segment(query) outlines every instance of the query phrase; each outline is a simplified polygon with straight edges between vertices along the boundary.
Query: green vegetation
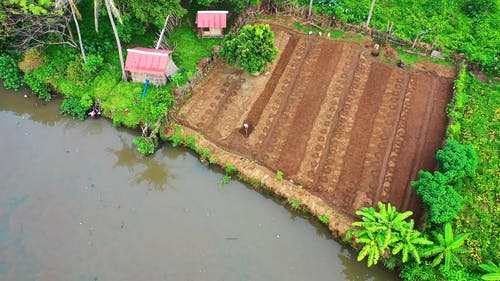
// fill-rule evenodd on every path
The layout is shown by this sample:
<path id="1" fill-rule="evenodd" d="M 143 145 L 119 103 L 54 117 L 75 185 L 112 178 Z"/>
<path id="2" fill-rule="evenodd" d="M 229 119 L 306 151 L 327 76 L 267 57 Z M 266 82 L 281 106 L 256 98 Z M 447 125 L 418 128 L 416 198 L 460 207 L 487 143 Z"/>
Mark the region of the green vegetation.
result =
<path id="1" fill-rule="evenodd" d="M 22 85 L 22 76 L 15 59 L 11 56 L 7 55 L 2 55 L 0 58 L 0 79 L 4 79 L 3 83 L 5 88 L 10 89 L 18 90 Z"/>
<path id="2" fill-rule="evenodd" d="M 436 224 L 442 224 L 451 221 L 459 215 L 463 208 L 463 198 L 458 194 L 450 183 L 450 179 L 444 174 L 437 171 L 432 174 L 426 171 L 420 171 L 418 181 L 411 182 L 413 186 L 430 210 L 430 220 Z"/>
<path id="3" fill-rule="evenodd" d="M 276 175 L 276 179 L 281 180 L 282 180 L 284 175 L 282 171 L 277 171 Z"/>
<path id="4" fill-rule="evenodd" d="M 498 192 L 498 174 L 500 162 L 499 151 L 500 113 L 499 109 L 500 99 L 500 87 L 495 81 L 489 84 L 483 83 L 466 71 L 464 67 L 455 83 L 456 93 L 454 99 L 448 108 L 448 115 L 450 119 L 450 125 L 447 132 L 448 138 L 464 145 L 475 147 L 478 161 L 476 173 L 468 177 L 464 177 L 462 182 L 456 186 L 456 190 L 464 199 L 464 209 L 457 218 L 455 222 L 457 231 L 470 234 L 466 241 L 467 248 L 471 250 L 471 258 L 463 265 L 471 270 L 477 268 L 477 265 L 489 260 L 500 262 L 500 244 L 498 240 L 491 237 L 498 237 L 498 231 L 500 227 L 500 216 Z"/>
<path id="5" fill-rule="evenodd" d="M 438 38 L 434 48 L 439 49 L 443 47 L 450 49 L 458 53 L 465 53 L 471 61 L 475 62 L 485 71 L 492 75 L 499 75 L 498 63 L 500 40 L 500 30 L 498 26 L 498 19 L 500 15 L 500 5 L 498 1 L 482 0 L 435 1 L 429 0 L 416 1 L 398 0 L 377 0 L 375 2 L 373 14 L 369 25 L 381 31 L 385 31 L 389 22 L 394 23 L 393 34 L 404 40 L 413 41 L 417 35 L 421 41 L 431 43 Z M 366 23 L 372 1 L 366 0 L 362 1 L 352 0 L 319 0 L 314 2 L 313 11 L 325 14 L 337 21 L 350 23 L 358 25 Z M 306 8 L 310 0 L 291 0 Z"/>
<path id="6" fill-rule="evenodd" d="M 420 247 L 423 245 L 429 245 L 433 243 L 426 239 L 419 231 L 414 229 L 414 220 L 406 221 L 412 214 L 411 210 L 403 213 L 397 212 L 395 207 L 390 204 L 386 205 L 378 201 L 379 212 L 372 207 L 365 208 L 355 213 L 362 217 L 362 221 L 353 222 L 353 229 L 347 233 L 346 239 L 350 240 L 353 234 L 357 243 L 364 244 L 358 255 L 358 262 L 367 257 L 367 262 L 369 267 L 376 264 L 382 259 L 388 264 L 395 264 L 396 262 L 405 263 L 410 260 L 410 256 L 416 263 L 420 263 Z"/>
<path id="7" fill-rule="evenodd" d="M 436 266 L 440 264 L 444 260 L 444 264 L 447 269 L 453 264 L 457 265 L 461 267 L 462 265 L 459 258 L 458 258 L 457 254 L 462 254 L 467 253 L 470 251 L 461 247 L 464 243 L 466 238 L 467 238 L 467 234 L 461 234 L 457 236 L 454 236 L 452 229 L 451 223 L 446 223 L 444 229 L 444 236 L 439 232 L 436 236 L 437 243 L 433 246 L 425 250 L 422 254 L 426 257 L 435 257 L 432 262 L 430 266 Z"/>
<path id="8" fill-rule="evenodd" d="M 489 261 L 485 264 L 480 264 L 479 266 L 482 270 L 486 272 L 487 273 L 483 275 L 482 274 L 481 279 L 486 280 L 500 280 L 500 267 L 491 261 Z"/>
<path id="9" fill-rule="evenodd" d="M 236 168 L 229 164 L 226 164 L 225 167 L 225 171 L 226 175 L 231 175 L 235 174 L 237 170 L 236 169 Z"/>
<path id="10" fill-rule="evenodd" d="M 73 96 L 67 98 L 62 102 L 60 107 L 61 111 L 61 114 L 67 115 L 82 120 L 86 118 L 87 111 L 92 107 L 92 101 L 89 96 L 77 97 Z"/>
<path id="11" fill-rule="evenodd" d="M 325 215 L 319 215 L 317 216 L 320 221 L 324 224 L 328 224 L 329 222 L 329 217 Z"/>
<path id="12" fill-rule="evenodd" d="M 428 220 L 425 225 L 426 234 L 434 233 L 444 225 L 445 234 L 435 234 L 437 244 L 423 252 L 425 256 L 435 256 L 433 260 L 424 263 L 401 267 L 401 277 L 407 280 L 478 280 L 484 272 L 480 270 L 486 261 L 500 261 L 498 240 L 491 237 L 497 237 L 500 219 L 498 205 L 498 168 L 500 163 L 498 147 L 500 147 L 498 136 L 500 129 L 499 115 L 500 91 L 496 81 L 486 84 L 476 79 L 464 66 L 455 82 L 455 96 L 447 111 L 450 119 L 450 124 L 447 131 L 448 139 L 444 148 L 438 151 L 436 155 L 439 165 L 439 171 L 432 173 L 421 171 L 419 180 L 413 183 L 418 193 L 422 195 L 423 200 L 430 210 Z M 452 225 L 455 225 L 455 231 L 464 234 L 453 236 Z M 444 265 L 438 266 L 444 260 Z M 429 268 L 432 264 L 436 268 Z M 467 258 L 462 258 L 465 253 Z"/>
<path id="13" fill-rule="evenodd" d="M 300 204 L 301 204 L 299 199 L 296 198 L 294 199 L 289 200 L 290 205 L 295 209 L 299 209 L 300 208 Z"/>
<path id="14" fill-rule="evenodd" d="M 267 69 L 269 63 L 271 63 L 278 54 L 278 50 L 274 45 L 274 35 L 268 24 L 261 24 L 257 25 L 246 25 L 241 29 L 237 35 L 229 33 L 224 39 L 220 53 L 221 57 L 226 59 L 228 63 L 246 70 L 251 74 L 255 74 L 263 71 Z"/>

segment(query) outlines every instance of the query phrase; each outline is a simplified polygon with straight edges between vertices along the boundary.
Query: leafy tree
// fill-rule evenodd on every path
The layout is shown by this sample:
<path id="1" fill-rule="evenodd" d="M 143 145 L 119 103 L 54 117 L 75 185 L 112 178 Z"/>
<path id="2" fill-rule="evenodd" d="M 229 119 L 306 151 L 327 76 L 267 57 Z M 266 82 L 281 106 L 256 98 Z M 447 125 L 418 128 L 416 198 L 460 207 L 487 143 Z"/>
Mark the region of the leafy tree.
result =
<path id="1" fill-rule="evenodd" d="M 500 280 L 500 267 L 495 264 L 494 262 L 490 261 L 489 261 L 485 264 L 480 264 L 479 267 L 487 273 L 483 275 L 480 277 L 484 280 Z"/>
<path id="2" fill-rule="evenodd" d="M 448 222 L 457 217 L 463 208 L 463 199 L 453 188 L 449 183 L 449 178 L 444 174 L 437 171 L 432 174 L 426 171 L 420 171 L 418 180 L 411 183 L 417 192 L 422 198 L 424 202 L 430 209 L 430 219 L 433 223 L 440 224 Z"/>
<path id="3" fill-rule="evenodd" d="M 23 0 L 11 0 L 7 1 L 1 1 L 0 6 L 0 39 L 4 39 L 10 49 L 23 50 L 33 47 L 39 47 L 48 44 L 65 44 L 74 47 L 78 47 L 70 35 L 67 32 L 67 27 L 71 17 L 67 11 L 60 7 L 56 7 L 54 0 L 33 0 L 29 1 Z"/>
<path id="4" fill-rule="evenodd" d="M 56 0 L 56 4 L 55 5 L 56 9 L 60 9 L 62 7 L 69 7 L 76 28 L 81 52 L 83 61 L 86 63 L 86 56 L 81 35 L 80 28 L 78 21 L 79 18 L 81 21 L 81 14 L 76 5 L 78 0 Z"/>
<path id="5" fill-rule="evenodd" d="M 124 13 L 129 13 L 142 22 L 147 24 L 152 23 L 158 28 L 162 28 L 164 24 L 166 16 L 174 14 L 179 17 L 183 17 L 187 12 L 181 5 L 179 0 L 143 0 L 139 1 L 131 0 L 117 0 L 118 5 L 123 6 Z"/>
<path id="6" fill-rule="evenodd" d="M 465 176 L 472 176 L 476 171 L 478 164 L 478 160 L 476 151 L 472 145 L 463 145 L 454 140 L 451 139 L 446 141 L 445 147 L 437 152 L 436 157 L 439 164 L 441 170 L 451 179 L 456 180 L 464 177 Z"/>
<path id="7" fill-rule="evenodd" d="M 260 24 L 258 25 L 246 25 L 242 28 L 237 36 L 231 33 L 226 36 L 223 42 L 222 48 L 220 52 L 221 57 L 227 59 L 228 63 L 232 65 L 236 64 L 237 66 L 246 70 L 251 74 L 253 74 L 264 71 L 267 67 L 269 63 L 271 63 L 278 54 L 278 50 L 274 45 L 274 35 L 268 24 Z"/>
<path id="8" fill-rule="evenodd" d="M 243 11 L 246 7 L 250 5 L 254 6 L 258 4 L 261 0 L 196 0 L 196 1 L 199 5 L 208 7 L 209 6 L 224 4 L 232 6 L 235 11 L 239 12 Z M 193 0 L 190 1 L 193 2 Z"/>
<path id="9" fill-rule="evenodd" d="M 127 79 L 124 67 L 123 55 L 122 48 L 120 40 L 116 26 L 114 21 L 114 17 L 118 19 L 120 23 L 123 23 L 122 19 L 120 15 L 120 11 L 116 7 L 114 0 L 98 0 L 94 0 L 94 14 L 95 28 L 97 33 L 98 30 L 99 11 L 103 1 L 105 5 L 108 16 L 112 27 L 116 42 L 118 50 L 120 63 L 122 74 L 122 81 L 126 81 Z"/>
<path id="10" fill-rule="evenodd" d="M 435 257 L 431 264 L 433 267 L 439 265 L 444 260 L 444 264 L 446 268 L 450 268 L 451 265 L 454 264 L 462 266 L 458 254 L 464 254 L 470 251 L 461 247 L 464 244 L 465 240 L 468 236 L 468 234 L 461 234 L 457 236 L 454 236 L 452 228 L 451 223 L 446 223 L 444 227 L 444 236 L 440 233 L 436 234 L 437 243 L 433 246 L 423 251 L 423 257 Z"/>

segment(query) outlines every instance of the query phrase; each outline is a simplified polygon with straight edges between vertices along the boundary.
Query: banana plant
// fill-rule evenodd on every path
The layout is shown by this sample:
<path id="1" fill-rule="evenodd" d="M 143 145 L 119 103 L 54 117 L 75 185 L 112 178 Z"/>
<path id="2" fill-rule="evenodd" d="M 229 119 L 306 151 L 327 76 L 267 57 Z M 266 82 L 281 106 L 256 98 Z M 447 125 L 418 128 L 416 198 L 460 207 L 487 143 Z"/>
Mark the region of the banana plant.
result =
<path id="1" fill-rule="evenodd" d="M 492 280 L 496 281 L 500 280 L 500 267 L 495 264 L 494 262 L 490 261 L 489 261 L 485 264 L 480 264 L 479 267 L 485 271 L 487 273 L 481 276 L 481 279 L 486 280 Z"/>
<path id="2" fill-rule="evenodd" d="M 437 243 L 433 246 L 423 251 L 423 257 L 434 257 L 434 261 L 430 265 L 434 267 L 440 264 L 444 261 L 445 267 L 449 268 L 451 264 L 455 263 L 460 266 L 462 266 L 458 255 L 460 254 L 469 253 L 469 250 L 461 247 L 464 244 L 465 240 L 468 236 L 468 234 L 461 234 L 457 236 L 454 236 L 451 224 L 447 223 L 444 227 L 444 236 L 440 233 L 436 234 Z"/>

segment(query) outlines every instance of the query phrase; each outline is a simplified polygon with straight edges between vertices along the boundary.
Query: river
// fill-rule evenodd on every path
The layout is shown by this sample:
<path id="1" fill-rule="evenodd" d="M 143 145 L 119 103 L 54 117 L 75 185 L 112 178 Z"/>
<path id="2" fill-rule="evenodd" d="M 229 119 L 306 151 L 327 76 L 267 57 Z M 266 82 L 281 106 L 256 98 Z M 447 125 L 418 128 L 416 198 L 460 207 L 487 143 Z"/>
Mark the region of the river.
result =
<path id="1" fill-rule="evenodd" d="M 222 174 L 220 170 L 204 165 L 189 151 L 165 145 L 151 157 L 142 157 L 137 153 L 132 141 L 136 132 L 115 127 L 107 120 L 75 120 L 58 115 L 58 100 L 45 105 L 26 91 L 12 92 L 0 88 L 0 281 L 60 281 L 215 280 L 378 280 L 399 280 L 393 272 L 389 272 L 380 267 L 367 268 L 365 264 L 357 262 L 355 253 L 346 246 L 334 240 L 326 227 L 315 220 L 309 220 L 289 209 L 282 200 L 257 192 L 235 180 L 226 185 L 221 185 Z"/>

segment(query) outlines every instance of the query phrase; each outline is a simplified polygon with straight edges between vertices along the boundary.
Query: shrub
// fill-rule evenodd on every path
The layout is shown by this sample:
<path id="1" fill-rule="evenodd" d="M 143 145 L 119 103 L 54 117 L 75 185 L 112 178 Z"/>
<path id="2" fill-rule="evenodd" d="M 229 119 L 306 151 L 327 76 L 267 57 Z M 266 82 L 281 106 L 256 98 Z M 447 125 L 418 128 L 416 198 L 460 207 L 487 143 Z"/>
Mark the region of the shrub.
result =
<path id="1" fill-rule="evenodd" d="M 327 224 L 329 223 L 329 219 L 328 216 L 324 215 L 318 215 L 318 218 L 322 223 Z"/>
<path id="2" fill-rule="evenodd" d="M 236 173 L 236 168 L 229 164 L 226 164 L 225 169 L 226 176 L 227 175 L 231 175 L 235 173 Z"/>
<path id="3" fill-rule="evenodd" d="M 221 181 L 221 184 L 226 185 L 224 184 L 228 184 L 231 180 L 231 176 L 229 175 L 224 175 Z"/>
<path id="4" fill-rule="evenodd" d="M 176 126 L 175 130 L 171 137 L 168 138 L 168 140 L 172 142 L 172 146 L 175 147 L 179 145 L 179 144 L 183 144 L 185 141 L 185 139 L 181 132 L 182 130 L 180 126 Z"/>
<path id="5" fill-rule="evenodd" d="M 103 57 L 99 55 L 89 54 L 86 59 L 86 63 L 82 63 L 82 68 L 83 70 L 92 74 L 95 74 L 99 72 L 104 64 L 103 63 L 104 60 Z"/>
<path id="6" fill-rule="evenodd" d="M 401 270 L 399 275 L 403 280 L 410 281 L 438 281 L 442 280 L 434 267 L 432 267 L 428 261 L 423 262 L 419 264 L 414 261 L 410 261 L 412 262 L 405 263 L 401 266 Z"/>
<path id="7" fill-rule="evenodd" d="M 18 63 L 18 67 L 25 73 L 26 73 L 43 65 L 46 60 L 46 58 L 44 54 L 38 49 L 34 48 L 30 49 L 28 49 L 24 54 L 23 59 Z"/>
<path id="8" fill-rule="evenodd" d="M 8 55 L 2 55 L 0 58 L 0 79 L 4 79 L 3 83 L 5 88 L 10 89 L 18 90 L 23 84 L 22 80 L 22 76 L 20 70 L 17 65 L 16 60 L 12 57 Z"/>
<path id="9" fill-rule="evenodd" d="M 276 175 L 276 179 L 281 180 L 282 180 L 284 175 L 282 171 L 277 171 Z"/>
<path id="10" fill-rule="evenodd" d="M 297 209 L 301 208 L 300 207 L 300 200 L 296 198 L 294 199 L 289 200 L 290 205 L 294 208 Z"/>
<path id="11" fill-rule="evenodd" d="M 274 45 L 274 35 L 268 24 L 262 24 L 258 25 L 245 25 L 239 32 L 237 36 L 231 33 L 227 35 L 224 39 L 220 53 L 220 57 L 227 59 L 228 63 L 244 69 L 251 74 L 255 74 L 264 71 L 269 63 L 271 63 L 278 54 L 278 50 Z"/>
<path id="12" fill-rule="evenodd" d="M 433 223 L 442 224 L 450 221 L 458 216 L 463 208 L 463 199 L 453 188 L 449 183 L 449 180 L 447 176 L 437 171 L 433 174 L 426 171 L 420 171 L 418 180 L 411 183 L 417 192 L 422 198 L 424 202 L 430 209 L 430 219 Z"/>
<path id="13" fill-rule="evenodd" d="M 144 137 L 140 136 L 142 137 L 135 137 L 133 141 L 137 146 L 138 152 L 144 155 L 146 155 L 153 154 L 155 150 L 158 145 L 157 139 L 154 137 Z"/>
<path id="14" fill-rule="evenodd" d="M 196 148 L 196 140 L 194 136 L 190 135 L 191 136 L 188 136 L 186 140 L 186 144 L 190 149 L 195 150 L 196 150 L 197 146 Z"/>
<path id="15" fill-rule="evenodd" d="M 440 167 L 441 171 L 445 173 L 447 177 L 453 180 L 459 179 L 465 176 L 470 176 L 474 175 L 478 165 L 477 153 L 472 145 L 462 145 L 454 140 L 447 140 L 445 147 L 437 152 L 436 157 Z"/>
<path id="16" fill-rule="evenodd" d="M 83 60 L 81 57 L 77 57 L 73 60 L 68 63 L 66 73 L 66 78 L 67 78 L 73 82 L 78 86 L 82 87 L 87 86 L 92 79 L 93 77 L 92 73 L 84 70 L 84 65 Z"/>
<path id="17" fill-rule="evenodd" d="M 33 75 L 33 73 L 26 73 L 23 79 L 24 83 L 28 85 L 33 92 L 37 94 L 38 98 L 42 100 L 49 101 L 51 100 L 51 96 L 48 85 L 43 81 L 39 80 L 36 76 Z"/>
<path id="18" fill-rule="evenodd" d="M 81 97 L 76 97 L 72 96 L 74 97 L 69 97 L 64 100 L 61 104 L 60 108 L 61 114 L 71 116 L 75 118 L 80 118 L 78 119 L 83 120 L 87 117 L 86 116 L 87 111 L 91 108 L 91 103 L 89 107 L 88 103 L 88 99 L 87 97 L 79 98 Z"/>

